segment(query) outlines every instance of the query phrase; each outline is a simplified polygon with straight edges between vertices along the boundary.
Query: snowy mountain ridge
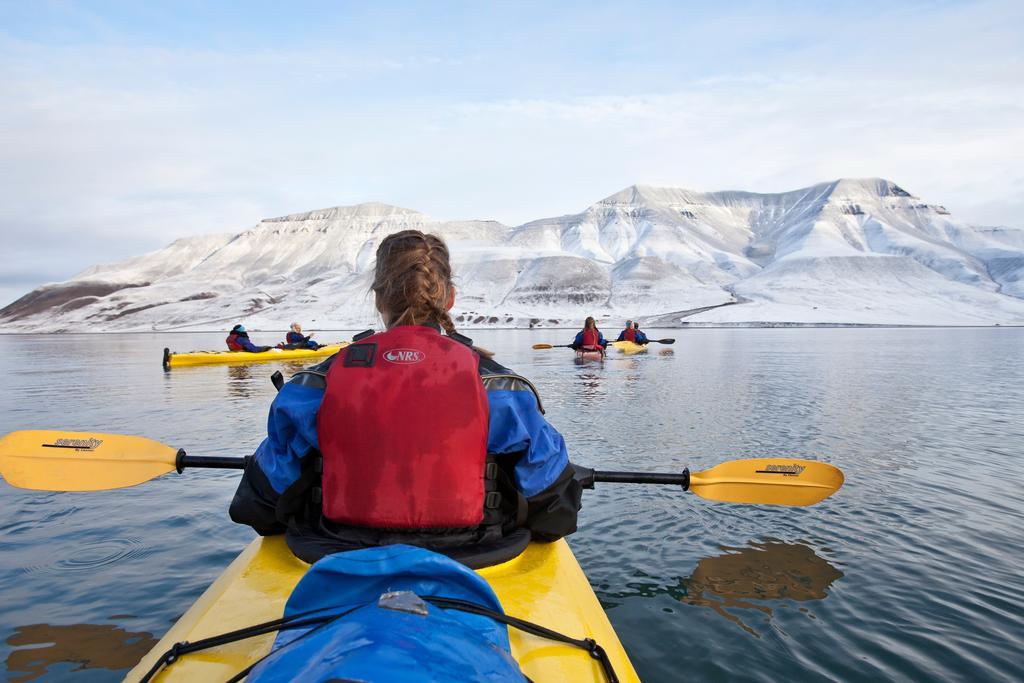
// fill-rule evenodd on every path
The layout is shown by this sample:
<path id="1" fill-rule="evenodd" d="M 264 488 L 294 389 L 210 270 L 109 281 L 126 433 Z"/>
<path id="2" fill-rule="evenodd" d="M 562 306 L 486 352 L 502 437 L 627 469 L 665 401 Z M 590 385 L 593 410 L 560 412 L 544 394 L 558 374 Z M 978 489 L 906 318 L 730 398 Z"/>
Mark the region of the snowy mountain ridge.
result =
<path id="1" fill-rule="evenodd" d="M 967 325 L 1024 324 L 1024 231 L 1011 228 L 977 227 L 955 220 L 943 206 L 923 202 L 889 180 L 843 179 L 783 193 L 711 192 L 634 185 L 601 200 L 581 212 L 509 227 L 491 220 L 438 221 L 416 211 L 380 203 L 335 207 L 266 219 L 245 232 L 182 238 L 162 249 L 115 264 L 94 266 L 65 282 L 40 287 L 0 311 L 0 330 L 23 331 L 223 329 L 238 321 L 254 329 L 283 329 L 294 319 L 312 328 L 359 328 L 379 325 L 368 291 L 376 248 L 383 236 L 408 227 L 438 233 L 449 243 L 459 292 L 454 315 L 461 326 L 577 325 L 588 314 L 613 321 L 634 316 L 649 324 L 879 324 Z"/>

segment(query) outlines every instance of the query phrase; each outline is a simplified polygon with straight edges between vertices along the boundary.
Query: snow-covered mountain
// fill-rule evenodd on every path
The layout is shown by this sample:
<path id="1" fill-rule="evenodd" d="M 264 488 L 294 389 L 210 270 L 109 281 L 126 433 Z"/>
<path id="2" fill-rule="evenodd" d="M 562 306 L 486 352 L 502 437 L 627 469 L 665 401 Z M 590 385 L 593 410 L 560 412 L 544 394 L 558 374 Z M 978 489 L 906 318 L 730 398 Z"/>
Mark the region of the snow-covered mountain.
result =
<path id="1" fill-rule="evenodd" d="M 459 292 L 454 314 L 460 326 L 578 325 L 587 314 L 613 321 L 635 316 L 651 325 L 708 324 L 873 324 L 969 325 L 1024 324 L 1024 229 L 974 227 L 953 219 L 942 206 L 924 203 L 887 179 L 844 179 L 777 195 L 734 191 L 703 193 L 683 189 L 633 186 L 600 201 L 580 213 L 509 227 L 493 221 L 438 221 L 412 210 L 376 203 L 326 209 L 265 220 L 247 232 L 181 239 L 160 250 L 116 264 L 95 266 L 65 282 L 40 287 L 0 311 L 0 325 L 6 331 L 224 329 L 239 321 L 252 329 L 283 330 L 294 319 L 312 328 L 363 328 L 378 323 L 368 291 L 376 246 L 385 235 L 409 227 L 441 234 L 451 247 Z"/>

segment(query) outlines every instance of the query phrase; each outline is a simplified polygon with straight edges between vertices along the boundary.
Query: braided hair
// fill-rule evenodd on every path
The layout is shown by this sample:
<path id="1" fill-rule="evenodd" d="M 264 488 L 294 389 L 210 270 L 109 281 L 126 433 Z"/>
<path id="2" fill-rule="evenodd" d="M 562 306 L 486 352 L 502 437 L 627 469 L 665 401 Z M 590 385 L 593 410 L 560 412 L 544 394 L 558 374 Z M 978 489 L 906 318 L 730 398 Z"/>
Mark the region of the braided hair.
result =
<path id="1" fill-rule="evenodd" d="M 455 326 L 448 312 L 448 305 L 453 294 L 452 274 L 448 249 L 441 237 L 416 230 L 404 230 L 387 236 L 381 243 L 376 252 L 375 276 L 371 288 L 376 296 L 376 304 L 382 315 L 386 326 L 437 324 L 450 335 L 455 334 Z"/>

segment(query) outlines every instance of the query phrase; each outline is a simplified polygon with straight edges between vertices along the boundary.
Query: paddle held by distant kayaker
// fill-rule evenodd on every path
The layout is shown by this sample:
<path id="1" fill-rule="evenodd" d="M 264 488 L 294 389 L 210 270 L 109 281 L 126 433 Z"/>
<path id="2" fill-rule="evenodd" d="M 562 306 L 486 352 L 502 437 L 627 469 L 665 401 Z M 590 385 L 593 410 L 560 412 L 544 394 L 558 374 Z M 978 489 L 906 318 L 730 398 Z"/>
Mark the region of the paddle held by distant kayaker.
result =
<path id="1" fill-rule="evenodd" d="M 243 325 L 239 324 L 233 327 L 225 341 L 230 351 L 243 351 L 257 353 L 266 351 L 273 347 L 267 346 L 258 346 L 252 343 Z"/>
<path id="2" fill-rule="evenodd" d="M 363 334 L 333 357 L 286 382 L 271 406 L 267 435 L 247 467 L 230 508 L 231 518 L 265 535 L 285 532 L 288 545 L 299 558 L 312 562 L 326 554 L 363 547 L 403 543 L 431 548 L 477 567 L 517 555 L 531 539 L 550 542 L 575 531 L 581 493 L 561 435 L 544 419 L 541 401 L 533 385 L 473 346 L 471 340 L 457 333 L 449 313 L 456 298 L 447 247 L 441 238 L 412 229 L 389 235 L 378 248 L 372 292 L 387 331 Z"/>
<path id="3" fill-rule="evenodd" d="M 595 319 L 591 316 L 586 318 L 583 330 L 577 333 L 573 343 L 569 345 L 573 349 L 586 351 L 593 351 L 597 350 L 604 351 L 608 343 L 596 325 Z"/>

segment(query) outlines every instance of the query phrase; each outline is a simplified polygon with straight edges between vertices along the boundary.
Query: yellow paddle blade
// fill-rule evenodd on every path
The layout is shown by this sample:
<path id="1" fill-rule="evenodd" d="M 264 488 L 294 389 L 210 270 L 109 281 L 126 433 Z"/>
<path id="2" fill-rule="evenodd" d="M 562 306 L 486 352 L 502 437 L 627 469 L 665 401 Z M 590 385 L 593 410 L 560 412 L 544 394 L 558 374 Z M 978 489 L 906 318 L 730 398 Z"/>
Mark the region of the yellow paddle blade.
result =
<path id="1" fill-rule="evenodd" d="M 553 344 L 537 343 L 532 346 L 533 349 L 538 350 L 545 349 L 549 349 L 553 348 Z"/>
<path id="2" fill-rule="evenodd" d="M 844 475 L 837 467 L 823 462 L 791 458 L 758 458 L 729 461 L 705 471 L 691 474 L 689 490 L 704 498 L 726 502 L 802 506 L 813 505 L 823 500 L 839 489 L 844 482 Z"/>
<path id="3" fill-rule="evenodd" d="M 10 485 L 21 488 L 51 491 L 93 491 L 133 486 L 174 470 L 177 453 L 176 449 L 146 438 L 102 433 L 34 430 L 11 432 L 0 439 L 0 474 Z"/>

